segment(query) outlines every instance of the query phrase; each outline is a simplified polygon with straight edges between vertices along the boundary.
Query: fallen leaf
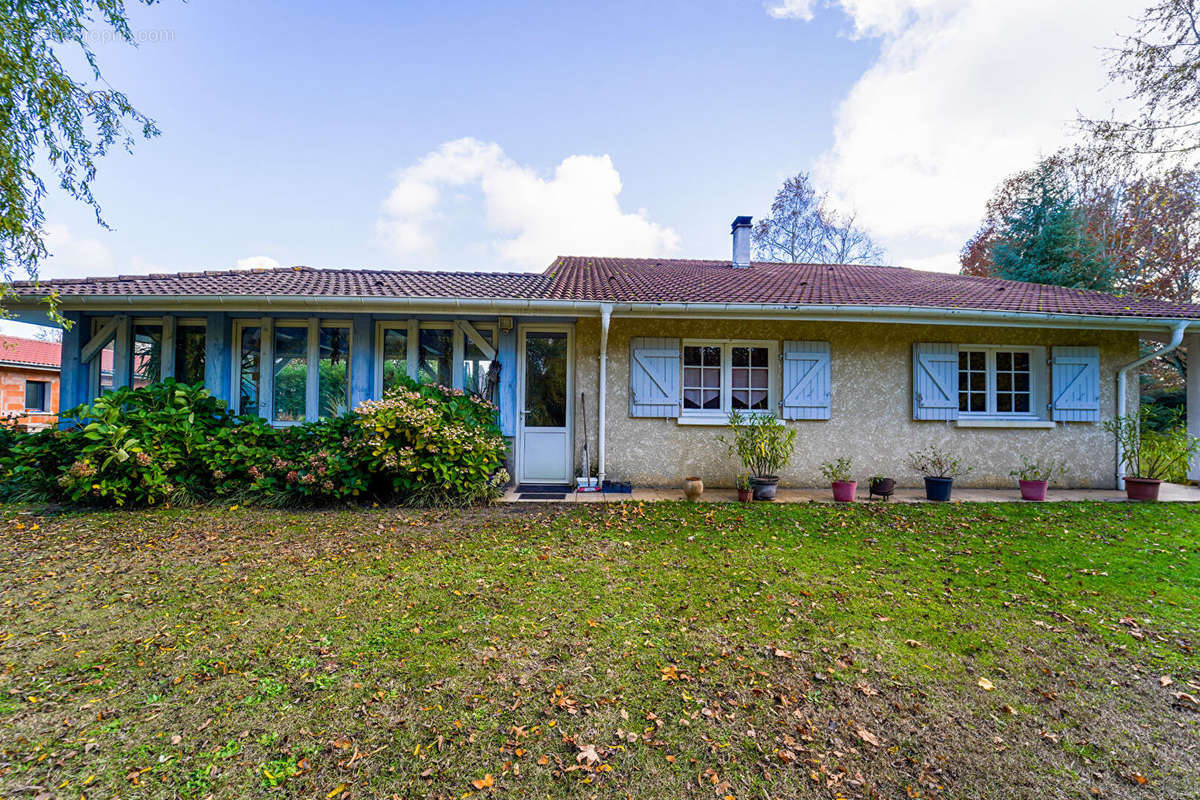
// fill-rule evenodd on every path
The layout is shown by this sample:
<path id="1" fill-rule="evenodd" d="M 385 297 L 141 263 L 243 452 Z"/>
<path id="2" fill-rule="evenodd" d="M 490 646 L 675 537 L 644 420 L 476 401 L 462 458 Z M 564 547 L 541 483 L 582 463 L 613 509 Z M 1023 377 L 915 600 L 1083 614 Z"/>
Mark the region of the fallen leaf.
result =
<path id="1" fill-rule="evenodd" d="M 471 781 L 471 784 L 475 789 L 480 790 L 492 787 L 494 784 L 494 778 L 492 774 L 488 773 L 481 779 Z"/>
<path id="2" fill-rule="evenodd" d="M 882 747 L 883 745 L 881 741 L 871 732 L 863 728 L 859 728 L 856 732 L 856 735 L 863 741 L 875 747 Z"/>
<path id="3" fill-rule="evenodd" d="M 588 765 L 599 763 L 601 759 L 594 746 L 589 744 L 583 746 L 577 745 L 580 751 L 576 756 L 577 763 L 585 763 Z"/>
<path id="4" fill-rule="evenodd" d="M 1168 675 L 1162 675 L 1159 680 L 1161 687 L 1165 687 L 1169 686 L 1173 683 L 1173 679 Z"/>
<path id="5" fill-rule="evenodd" d="M 995 688 L 994 684 L 987 678 L 981 677 L 978 681 L 978 685 L 986 691 L 993 691 Z"/>

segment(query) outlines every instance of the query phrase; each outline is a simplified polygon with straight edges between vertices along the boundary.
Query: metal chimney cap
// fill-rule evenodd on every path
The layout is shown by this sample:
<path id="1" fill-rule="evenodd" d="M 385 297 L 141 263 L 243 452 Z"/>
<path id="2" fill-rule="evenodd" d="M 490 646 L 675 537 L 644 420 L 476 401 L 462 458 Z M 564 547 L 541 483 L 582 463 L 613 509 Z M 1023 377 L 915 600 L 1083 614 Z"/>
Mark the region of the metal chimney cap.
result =
<path id="1" fill-rule="evenodd" d="M 731 232 L 740 227 L 750 227 L 752 223 L 752 216 L 737 216 L 733 221 L 731 227 Z"/>

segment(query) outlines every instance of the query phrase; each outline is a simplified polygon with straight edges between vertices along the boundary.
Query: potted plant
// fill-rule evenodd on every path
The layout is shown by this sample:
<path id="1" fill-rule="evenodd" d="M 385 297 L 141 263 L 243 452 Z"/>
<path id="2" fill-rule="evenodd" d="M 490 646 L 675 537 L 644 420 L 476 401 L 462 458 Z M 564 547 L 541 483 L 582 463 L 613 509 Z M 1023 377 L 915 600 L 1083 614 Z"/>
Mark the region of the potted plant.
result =
<path id="1" fill-rule="evenodd" d="M 894 493 L 895 485 L 894 479 L 881 476 L 872 476 L 869 480 L 869 497 L 880 496 L 886 501 Z"/>
<path id="2" fill-rule="evenodd" d="M 1053 460 L 1044 462 L 1026 457 L 1022 457 L 1022 463 L 1021 467 L 1010 472 L 1010 476 L 1018 479 L 1022 500 L 1039 502 L 1045 500 L 1048 486 L 1051 480 L 1064 475 L 1066 471 L 1063 465 Z"/>
<path id="3" fill-rule="evenodd" d="M 753 497 L 753 490 L 750 476 L 745 473 L 739 473 L 736 477 L 735 482 L 739 502 L 750 502 Z"/>
<path id="4" fill-rule="evenodd" d="M 851 479 L 851 459 L 844 457 L 840 457 L 833 461 L 823 463 L 820 468 L 827 480 L 831 481 L 833 494 L 835 502 L 853 502 L 857 486 L 857 482 Z"/>
<path id="5" fill-rule="evenodd" d="M 753 477 L 753 496 L 755 500 L 775 500 L 778 472 L 790 462 L 794 448 L 796 431 L 769 414 L 744 414 L 735 409 L 729 414 L 729 424 L 732 429 L 732 439 L 721 436 L 721 441 L 726 444 L 731 454 L 737 457 L 743 466 Z"/>
<path id="6" fill-rule="evenodd" d="M 950 500 L 954 478 L 967 474 L 971 468 L 963 465 L 961 459 L 931 444 L 929 448 L 908 453 L 908 460 L 910 467 L 924 476 L 927 500 L 945 502 Z"/>
<path id="7" fill-rule="evenodd" d="M 1165 429 L 1157 430 L 1151 427 L 1143 410 L 1136 416 L 1120 416 L 1104 423 L 1105 429 L 1115 437 L 1121 452 L 1121 465 L 1128 500 L 1157 501 L 1162 481 L 1187 468 L 1188 461 L 1200 450 L 1200 439 L 1188 435 L 1185 425 L 1178 412 L 1169 420 Z"/>

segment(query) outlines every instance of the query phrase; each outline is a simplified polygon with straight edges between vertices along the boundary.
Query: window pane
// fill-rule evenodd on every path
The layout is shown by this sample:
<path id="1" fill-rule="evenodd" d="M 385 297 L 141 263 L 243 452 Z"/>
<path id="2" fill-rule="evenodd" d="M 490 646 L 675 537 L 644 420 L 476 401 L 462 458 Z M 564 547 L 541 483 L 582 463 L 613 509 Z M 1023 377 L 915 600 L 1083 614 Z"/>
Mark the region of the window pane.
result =
<path id="1" fill-rule="evenodd" d="M 256 326 L 241 328 L 240 357 L 240 398 L 239 405 L 240 413 L 261 416 L 259 402 L 261 329 Z"/>
<path id="2" fill-rule="evenodd" d="M 970 373 L 968 385 L 970 391 L 976 391 L 983 392 L 986 388 L 986 374 L 981 372 L 974 372 Z"/>
<path id="3" fill-rule="evenodd" d="M 984 370 L 986 367 L 986 354 L 981 351 L 974 351 L 969 354 L 969 365 L 971 370 Z"/>
<path id="4" fill-rule="evenodd" d="M 135 325 L 133 329 L 132 384 L 135 388 L 145 386 L 160 380 L 161 360 L 162 329 L 160 325 Z"/>
<path id="5" fill-rule="evenodd" d="M 1031 407 L 1030 402 L 1030 396 L 1027 394 L 1017 394 L 1014 398 L 1015 411 L 1021 413 L 1028 413 Z"/>
<path id="6" fill-rule="evenodd" d="M 753 390 L 750 394 L 751 401 L 750 406 L 751 410 L 767 410 L 768 406 L 767 398 L 768 396 L 766 390 Z"/>
<path id="7" fill-rule="evenodd" d="M 114 384 L 114 370 L 115 342 L 110 341 L 92 362 L 99 364 L 98 389 L 97 395 L 112 391 Z"/>
<path id="8" fill-rule="evenodd" d="M 191 385 L 203 384 L 205 379 L 206 349 L 206 328 L 202 326 L 192 326 L 177 326 L 175 350 L 175 377 L 177 381 Z"/>
<path id="9" fill-rule="evenodd" d="M 971 396 L 970 411 L 981 413 L 986 411 L 986 395 L 981 393 L 973 393 Z"/>
<path id="10" fill-rule="evenodd" d="M 751 365 L 755 367 L 760 367 L 764 368 L 768 367 L 768 352 L 766 348 L 751 348 Z"/>
<path id="11" fill-rule="evenodd" d="M 492 363 L 484 354 L 470 337 L 464 335 L 463 388 L 467 392 L 483 397 L 487 397 L 487 376 Z M 488 330 L 478 331 L 490 345 L 494 348 L 496 344 L 494 334 Z"/>
<path id="12" fill-rule="evenodd" d="M 734 367 L 748 367 L 750 363 L 750 348 L 742 347 L 733 347 L 731 350 L 731 365 Z"/>
<path id="13" fill-rule="evenodd" d="M 997 395 L 997 411 L 1001 413 L 1011 413 L 1012 409 L 1012 395 L 1009 393 L 1002 393 Z"/>
<path id="14" fill-rule="evenodd" d="M 997 383 L 997 390 L 1000 392 L 1007 392 L 1011 390 L 1012 386 L 1012 372 L 998 372 L 996 377 Z"/>
<path id="15" fill-rule="evenodd" d="M 382 370 L 383 388 L 385 392 L 399 384 L 407 375 L 407 329 L 384 328 L 383 339 L 383 365 Z"/>
<path id="16" fill-rule="evenodd" d="M 280 326 L 275 329 L 273 369 L 274 390 L 273 395 L 274 420 L 280 422 L 303 421 L 306 417 L 308 326 Z"/>
<path id="17" fill-rule="evenodd" d="M 322 417 L 339 416 L 348 412 L 350 405 L 349 391 L 350 387 L 349 370 L 350 327 L 320 327 L 319 332 L 318 415 Z"/>
<path id="18" fill-rule="evenodd" d="M 684 389 L 683 408 L 694 410 L 721 410 L 721 348 L 716 346 L 685 346 L 684 351 Z M 749 367 L 734 368 L 734 379 L 743 381 L 743 388 L 747 379 L 746 372 Z M 745 348 L 740 348 L 745 356 Z"/>
<path id="19" fill-rule="evenodd" d="M 47 389 L 48 383 L 44 381 L 39 381 L 31 380 L 26 382 L 25 401 L 25 407 L 27 410 L 40 411 L 44 411 L 48 410 L 47 399 Z"/>
<path id="20" fill-rule="evenodd" d="M 450 387 L 453 382 L 452 368 L 453 356 L 453 331 L 449 329 L 421 329 L 419 333 L 418 380 L 424 383 L 432 383 Z"/>
<path id="21" fill-rule="evenodd" d="M 709 390 L 705 389 L 703 395 L 704 400 L 703 407 L 706 410 L 720 410 L 720 394 L 719 390 Z"/>
<path id="22" fill-rule="evenodd" d="M 1012 367 L 1012 354 L 1007 352 L 999 352 L 996 356 L 996 360 L 997 370 L 1010 370 Z"/>
<path id="23" fill-rule="evenodd" d="M 1029 354 L 1025 352 L 1019 352 L 1014 354 L 1013 353 L 1014 369 L 1019 370 L 1029 370 Z"/>
<path id="24" fill-rule="evenodd" d="M 731 401 L 733 409 L 744 410 L 749 409 L 749 391 L 746 389 L 733 389 L 731 395 Z"/>
<path id="25" fill-rule="evenodd" d="M 566 423 L 566 408 L 567 334 L 554 332 L 526 333 L 525 344 L 525 423 L 526 427 L 564 427 Z"/>
<path id="26" fill-rule="evenodd" d="M 707 346 L 703 348 L 704 367 L 719 367 L 721 363 L 721 347 Z"/>
<path id="27" fill-rule="evenodd" d="M 695 346 L 686 346 L 684 349 L 684 364 L 690 366 L 702 366 L 702 361 L 701 352 L 702 348 Z"/>

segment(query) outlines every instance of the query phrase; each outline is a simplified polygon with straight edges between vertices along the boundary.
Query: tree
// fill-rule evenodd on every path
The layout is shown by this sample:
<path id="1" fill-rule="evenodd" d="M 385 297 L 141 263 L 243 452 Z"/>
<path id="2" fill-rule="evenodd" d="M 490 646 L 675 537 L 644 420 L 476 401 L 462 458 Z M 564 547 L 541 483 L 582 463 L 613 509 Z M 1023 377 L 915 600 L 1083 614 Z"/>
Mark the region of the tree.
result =
<path id="1" fill-rule="evenodd" d="M 1005 279 L 1104 291 L 1112 290 L 1115 275 L 1112 263 L 1104 251 L 1103 244 L 1089 231 L 1086 211 L 1076 203 L 1060 173 L 1047 165 L 1037 170 L 1029 191 L 1017 197 L 1012 211 L 1000 220 L 999 233 L 991 247 L 994 275 Z"/>
<path id="2" fill-rule="evenodd" d="M 92 208 L 100 225 L 107 227 L 92 188 L 98 161 L 115 145 L 131 150 L 137 135 L 148 139 L 159 134 L 155 123 L 133 107 L 128 98 L 105 83 L 89 41 L 89 26 L 97 21 L 122 41 L 137 46 L 126 17 L 125 0 L 0 0 L 0 295 L 8 291 L 8 284 L 19 276 L 36 278 L 38 265 L 47 254 L 42 203 L 46 195 L 45 177 L 38 172 L 38 162 L 44 160 L 61 190 Z M 83 75 L 72 75 L 60 59 L 80 52 L 87 66 Z M 150 6 L 156 0 L 136 0 Z"/>
<path id="3" fill-rule="evenodd" d="M 1126 84 L 1130 91 L 1129 98 L 1139 106 L 1134 119 L 1083 120 L 1083 125 L 1100 145 L 1119 153 L 1164 155 L 1200 153 L 1200 23 L 1196 0 L 1161 0 L 1143 13 L 1133 34 L 1125 38 L 1124 45 L 1110 59 L 1110 75 L 1115 82 Z"/>
<path id="4" fill-rule="evenodd" d="M 769 216 L 760 220 L 753 230 L 752 241 L 756 257 L 760 260 L 793 263 L 871 263 L 881 261 L 884 253 L 857 224 L 854 213 L 841 213 L 831 207 L 827 195 L 817 195 L 806 173 L 802 172 L 786 180 L 774 198 Z"/>

